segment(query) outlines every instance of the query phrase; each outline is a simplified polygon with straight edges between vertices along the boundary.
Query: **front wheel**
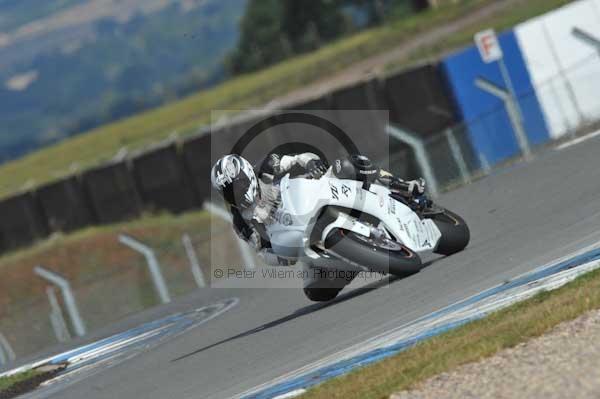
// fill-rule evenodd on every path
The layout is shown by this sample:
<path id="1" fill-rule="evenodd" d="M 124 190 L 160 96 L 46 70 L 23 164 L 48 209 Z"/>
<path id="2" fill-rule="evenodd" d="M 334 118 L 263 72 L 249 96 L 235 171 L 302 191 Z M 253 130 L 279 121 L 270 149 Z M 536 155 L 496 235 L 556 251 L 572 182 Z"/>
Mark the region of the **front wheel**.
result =
<path id="1" fill-rule="evenodd" d="M 440 241 L 435 251 L 436 253 L 448 256 L 464 250 L 470 241 L 470 231 L 466 223 L 461 217 L 454 213 L 445 209 L 441 212 L 428 217 L 434 221 L 434 222 L 440 231 L 441 235 Z"/>
<path id="2" fill-rule="evenodd" d="M 351 281 L 356 277 L 357 272 L 346 271 L 342 270 L 334 270 L 315 268 L 313 268 L 308 271 L 308 275 L 311 279 L 304 288 L 304 293 L 311 301 L 322 302 L 333 300 L 344 287 L 351 283 Z"/>
<path id="3" fill-rule="evenodd" d="M 329 288 L 309 287 L 305 287 L 303 290 L 306 297 L 312 301 L 317 302 L 326 302 L 335 299 L 338 294 L 341 290 L 340 288 Z"/>
<path id="4" fill-rule="evenodd" d="M 341 259 L 367 268 L 372 271 L 400 276 L 405 276 L 416 273 L 422 268 L 422 263 L 420 257 L 414 252 L 400 243 L 384 237 L 378 238 L 366 237 L 350 231 L 338 229 L 331 232 L 325 241 L 325 247 L 329 253 Z"/>

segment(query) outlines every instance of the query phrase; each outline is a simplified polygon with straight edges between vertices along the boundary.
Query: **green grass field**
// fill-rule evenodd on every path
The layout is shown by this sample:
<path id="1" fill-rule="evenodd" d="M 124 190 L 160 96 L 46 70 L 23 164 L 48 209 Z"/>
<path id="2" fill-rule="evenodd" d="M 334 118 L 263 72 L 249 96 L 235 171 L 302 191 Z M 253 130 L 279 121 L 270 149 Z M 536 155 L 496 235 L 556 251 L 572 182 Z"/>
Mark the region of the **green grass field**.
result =
<path id="1" fill-rule="evenodd" d="M 244 109 L 262 105 L 277 96 L 282 95 L 336 72 L 356 62 L 394 47 L 431 28 L 453 20 L 486 4 L 492 0 L 462 0 L 461 2 L 400 20 L 375 29 L 368 30 L 330 44 L 313 53 L 296 57 L 267 69 L 233 79 L 219 86 L 165 106 L 94 130 L 4 165 L 0 169 L 0 196 L 6 196 L 26 186 L 38 185 L 61 177 L 111 158 L 122 148 L 137 149 L 166 138 L 175 132 L 185 135 L 209 123 L 213 110 Z M 542 13 L 568 2 L 568 0 L 523 0 L 521 7 L 511 7 L 507 15 L 500 14 L 485 22 L 486 26 L 504 27 Z M 471 41 L 472 28 L 463 33 L 446 38 L 438 45 L 423 49 L 398 62 L 402 64 L 438 54 Z"/>

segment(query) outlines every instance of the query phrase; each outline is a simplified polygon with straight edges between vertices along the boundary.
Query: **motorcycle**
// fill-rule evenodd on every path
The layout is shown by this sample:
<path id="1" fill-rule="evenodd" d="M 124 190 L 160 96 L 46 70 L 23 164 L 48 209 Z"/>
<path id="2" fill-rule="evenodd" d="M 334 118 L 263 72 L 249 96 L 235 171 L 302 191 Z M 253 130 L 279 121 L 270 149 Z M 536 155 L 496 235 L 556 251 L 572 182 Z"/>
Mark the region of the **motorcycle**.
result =
<path id="1" fill-rule="evenodd" d="M 435 204 L 424 195 L 410 202 L 391 187 L 378 184 L 376 170 L 365 157 L 353 156 L 351 160 L 353 173 L 348 174 L 340 173 L 341 166 L 337 164 L 338 174 L 333 166 L 319 179 L 285 176 L 280 180 L 281 203 L 276 212 L 273 223 L 266 228 L 274 255 L 293 261 L 300 261 L 314 270 L 344 271 L 353 276 L 362 271 L 367 271 L 398 276 L 405 276 L 416 273 L 423 267 L 420 255 L 427 253 L 450 255 L 463 250 L 469 244 L 470 234 L 468 226 L 460 216 Z M 304 292 L 308 298 L 314 301 L 328 301 L 334 299 L 352 278 L 342 277 L 309 278 L 305 283 Z"/>

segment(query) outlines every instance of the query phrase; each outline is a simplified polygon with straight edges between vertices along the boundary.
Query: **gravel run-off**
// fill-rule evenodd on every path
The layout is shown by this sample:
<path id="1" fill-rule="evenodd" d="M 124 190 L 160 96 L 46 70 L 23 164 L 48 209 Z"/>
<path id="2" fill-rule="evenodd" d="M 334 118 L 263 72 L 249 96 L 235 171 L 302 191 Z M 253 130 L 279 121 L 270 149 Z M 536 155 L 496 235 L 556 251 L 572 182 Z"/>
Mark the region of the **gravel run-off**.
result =
<path id="1" fill-rule="evenodd" d="M 441 374 L 418 385 L 415 389 L 394 394 L 390 399 L 461 398 L 515 398 L 519 397 L 547 399 L 558 398 L 600 398 L 600 311 L 593 311 L 569 322 L 562 323 L 546 334 L 512 348 L 502 351 L 491 357 L 475 363 L 464 365 L 453 371 Z"/>

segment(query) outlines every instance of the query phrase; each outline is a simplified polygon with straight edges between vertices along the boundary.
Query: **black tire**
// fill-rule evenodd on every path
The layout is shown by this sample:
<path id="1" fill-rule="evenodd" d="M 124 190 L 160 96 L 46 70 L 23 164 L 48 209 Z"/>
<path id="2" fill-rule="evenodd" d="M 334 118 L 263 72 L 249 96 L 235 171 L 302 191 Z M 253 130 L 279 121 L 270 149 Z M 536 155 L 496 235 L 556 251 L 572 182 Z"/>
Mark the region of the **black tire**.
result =
<path id="1" fill-rule="evenodd" d="M 419 272 L 422 267 L 420 256 L 405 246 L 398 244 L 399 249 L 394 250 L 373 245 L 369 245 L 365 240 L 355 233 L 343 230 L 337 229 L 330 233 L 325 242 L 326 249 L 334 255 L 353 262 L 359 265 L 366 267 L 370 270 L 402 277 Z"/>
<path id="2" fill-rule="evenodd" d="M 304 291 L 305 295 L 312 301 L 320 302 L 329 301 L 335 298 L 344 287 L 351 283 L 358 273 L 353 271 L 333 270 L 326 270 L 315 268 L 317 269 L 313 269 L 314 279 L 309 285 L 305 286 Z"/>
<path id="3" fill-rule="evenodd" d="M 311 287 L 307 287 L 303 289 L 306 297 L 312 301 L 317 302 L 326 302 L 335 299 L 338 294 L 341 290 L 340 288 L 327 288 Z"/>
<path id="4" fill-rule="evenodd" d="M 434 253 L 436 253 L 448 256 L 464 250 L 469 243 L 470 239 L 470 231 L 466 223 L 461 217 L 450 211 L 444 210 L 443 212 L 430 217 L 439 229 L 442 235 L 439 243 Z"/>

